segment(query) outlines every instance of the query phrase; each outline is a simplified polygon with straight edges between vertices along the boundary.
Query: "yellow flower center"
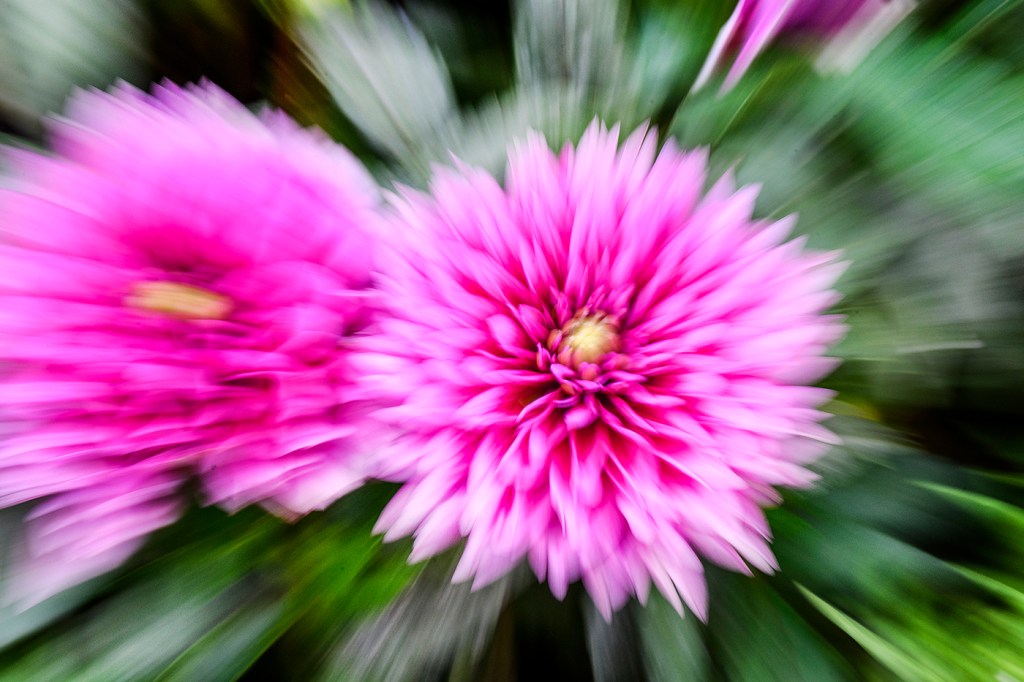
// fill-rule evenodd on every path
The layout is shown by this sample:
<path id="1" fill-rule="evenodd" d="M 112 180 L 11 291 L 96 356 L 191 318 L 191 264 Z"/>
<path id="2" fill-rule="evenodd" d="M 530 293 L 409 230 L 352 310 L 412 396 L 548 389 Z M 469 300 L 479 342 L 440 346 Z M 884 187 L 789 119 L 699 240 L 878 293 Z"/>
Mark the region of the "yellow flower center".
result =
<path id="1" fill-rule="evenodd" d="M 569 350 L 576 362 L 596 363 L 607 354 L 618 350 L 619 346 L 618 324 L 615 319 L 600 313 L 593 315 L 572 318 L 563 328 L 563 334 L 558 351 Z"/>
<path id="2" fill-rule="evenodd" d="M 222 320 L 231 312 L 232 304 L 229 298 L 200 287 L 169 281 L 142 281 L 134 283 L 131 293 L 125 300 L 126 305 L 139 309 L 154 312 L 181 319 L 194 320 Z"/>

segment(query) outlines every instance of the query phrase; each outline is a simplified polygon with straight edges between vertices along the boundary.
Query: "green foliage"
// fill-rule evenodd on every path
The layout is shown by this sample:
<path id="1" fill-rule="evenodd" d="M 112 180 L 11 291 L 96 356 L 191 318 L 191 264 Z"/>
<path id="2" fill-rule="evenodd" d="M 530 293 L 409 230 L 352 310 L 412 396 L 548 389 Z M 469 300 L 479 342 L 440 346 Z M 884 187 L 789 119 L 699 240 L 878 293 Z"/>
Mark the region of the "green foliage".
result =
<path id="1" fill-rule="evenodd" d="M 38 134 L 41 116 L 62 110 L 66 98 L 74 87 L 96 86 L 105 88 L 116 78 L 132 81 L 142 80 L 147 73 L 148 59 L 146 40 L 149 23 L 134 0 L 50 0 L 44 3 L 27 0 L 0 0 L 0 115 L 25 134 Z"/>
<path id="2" fill-rule="evenodd" d="M 285 634 L 305 632 L 322 639 L 324 648 L 350 624 L 379 611 L 407 586 L 419 570 L 406 564 L 407 548 L 385 548 L 369 531 L 388 493 L 377 486 L 368 486 L 325 513 L 312 515 L 293 527 L 252 509 L 232 518 L 214 510 L 198 510 L 171 529 L 156 535 L 134 564 L 125 568 L 108 588 L 62 620 L 25 639 L 0 656 L 0 680 L 75 679 L 101 681 L 152 679 L 168 680 L 237 679 Z M 27 611 L 49 614 L 52 607 L 46 602 Z M 311 650 L 316 638 L 304 642 Z"/>
<path id="3" fill-rule="evenodd" d="M 441 1 L 396 3 L 332 0 L 35 3 L 0 0 L 0 115 L 3 130 L 37 135 L 44 112 L 58 108 L 71 88 L 151 75 L 187 79 L 206 73 L 246 101 L 267 98 L 304 122 L 317 124 L 362 156 L 384 184 L 426 185 L 433 164 L 450 163 L 450 154 L 500 174 L 509 142 L 534 128 L 556 145 L 575 139 L 596 116 L 629 129 L 649 121 L 684 147 L 709 146 L 714 176 L 733 169 L 739 181 L 763 183 L 758 209 L 766 217 L 799 213 L 798 231 L 816 248 L 841 250 L 851 265 L 840 283 L 849 335 L 834 351 L 845 363 L 825 384 L 837 391 L 832 425 L 845 442 L 817 466 L 823 480 L 769 512 L 779 575 L 742 576 L 707 567 L 712 596 L 709 623 L 680 617 L 657 594 L 604 622 L 575 590 L 559 604 L 523 570 L 481 591 L 449 583 L 457 551 L 420 566 L 407 565 L 408 543 L 385 546 L 370 528 L 394 487 L 372 485 L 293 525 L 253 509 L 234 516 L 202 508 L 153 538 L 127 567 L 23 611 L 0 605 L 0 680 L 230 680 L 239 678 L 389 680 L 510 680 L 546 669 L 568 679 L 733 680 L 1024 680 L 1024 582 L 1020 574 L 1024 522 L 1020 435 L 1024 333 L 1021 272 L 1024 165 L 1024 8 L 1019 1 L 927 2 L 849 75 L 820 75 L 807 45 L 779 44 L 765 53 L 732 92 L 689 89 L 733 2 L 530 0 L 488 7 Z M 22 508 L 0 514 L 0 538 L 6 548 L 17 543 Z"/>

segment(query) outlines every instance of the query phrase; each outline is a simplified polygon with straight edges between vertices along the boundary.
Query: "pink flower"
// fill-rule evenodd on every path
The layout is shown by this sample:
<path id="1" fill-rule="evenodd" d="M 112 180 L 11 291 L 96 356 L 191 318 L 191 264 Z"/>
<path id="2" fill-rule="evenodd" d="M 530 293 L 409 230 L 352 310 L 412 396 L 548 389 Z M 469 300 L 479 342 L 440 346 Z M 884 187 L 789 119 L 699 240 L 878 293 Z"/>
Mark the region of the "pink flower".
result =
<path id="1" fill-rule="evenodd" d="M 593 125 L 578 145 L 555 156 L 536 134 L 513 149 L 504 189 L 486 173 L 467 168 L 437 173 L 430 197 L 408 192 L 396 200 L 393 245 L 382 257 L 380 285 L 387 314 L 356 360 L 379 397 L 396 401 L 380 415 L 408 429 L 391 454 L 395 477 L 407 479 L 378 522 L 387 539 L 414 534 L 414 561 L 467 539 L 455 579 L 475 578 L 477 587 L 501 576 L 525 557 L 558 597 L 579 577 L 606 617 L 633 593 L 645 600 L 651 581 L 680 610 L 680 597 L 702 618 L 706 612 L 706 590 L 699 553 L 737 571 L 775 568 L 761 505 L 779 501 L 772 485 L 803 486 L 815 477 L 802 466 L 834 441 L 816 408 L 830 393 L 803 385 L 825 374 L 834 363 L 820 354 L 843 333 L 838 319 L 820 313 L 838 298 L 829 287 L 840 271 L 831 254 L 805 252 L 802 240 L 782 243 L 794 221 L 751 221 L 757 188 L 735 189 L 727 176 L 701 197 L 706 171 L 704 152 L 681 153 L 669 143 L 656 159 L 654 135 L 639 129 L 618 149 L 618 132 Z"/>
<path id="2" fill-rule="evenodd" d="M 723 86 L 724 91 L 733 88 L 756 58 L 778 35 L 784 34 L 796 39 L 809 38 L 813 40 L 832 39 L 842 43 L 858 54 L 842 56 L 842 61 L 856 61 L 872 45 L 865 45 L 866 40 L 874 44 L 911 10 L 911 0 L 739 0 L 734 12 L 720 32 L 694 86 L 696 90 L 704 85 L 716 71 L 723 67 L 728 58 L 734 58 Z"/>
<path id="3" fill-rule="evenodd" d="M 124 85 L 111 94 L 80 93 L 55 131 L 56 157 L 12 151 L 13 172 L 0 199 L 0 431 L 0 506 L 47 498 L 32 511 L 26 573 L 40 595 L 112 567 L 129 555 L 148 532 L 172 522 L 181 510 L 179 487 L 190 475 L 200 474 L 207 498 L 232 510 L 257 501 L 289 517 L 322 508 L 364 480 L 363 454 L 374 436 L 363 405 L 351 397 L 350 336 L 366 326 L 372 242 L 368 231 L 379 198 L 375 185 L 350 153 L 297 126 L 280 113 L 256 116 L 209 84 L 184 90 L 167 84 L 149 96 Z"/>

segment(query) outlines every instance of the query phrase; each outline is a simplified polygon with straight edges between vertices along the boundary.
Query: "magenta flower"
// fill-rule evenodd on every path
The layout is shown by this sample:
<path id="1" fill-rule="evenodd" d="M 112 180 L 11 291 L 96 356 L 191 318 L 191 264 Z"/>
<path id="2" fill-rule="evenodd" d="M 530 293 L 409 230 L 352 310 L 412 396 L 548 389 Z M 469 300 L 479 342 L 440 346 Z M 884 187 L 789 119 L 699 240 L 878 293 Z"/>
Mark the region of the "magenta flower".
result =
<path id="1" fill-rule="evenodd" d="M 379 198 L 375 185 L 351 154 L 274 113 L 258 117 L 211 85 L 182 89 L 166 84 L 149 96 L 124 85 L 111 94 L 79 93 L 54 135 L 55 157 L 12 151 L 13 172 L 0 199 L 0 367 L 4 437 L 0 446 L 0 506 L 47 498 L 32 511 L 26 573 L 41 594 L 113 567 L 134 550 L 146 533 L 174 521 L 181 508 L 176 493 L 186 477 L 199 474 L 208 500 L 232 509 L 257 501 L 289 517 L 323 507 L 364 480 L 363 456 L 375 432 L 350 387 L 349 338 L 366 325 L 372 242 L 368 231 Z"/>
<path id="2" fill-rule="evenodd" d="M 864 51 L 866 41 L 875 42 L 908 13 L 912 6 L 911 0 L 739 0 L 733 13 L 718 35 L 710 53 L 695 83 L 694 88 L 701 88 L 713 74 L 725 65 L 727 59 L 733 59 L 723 86 L 724 91 L 731 89 L 749 68 L 757 56 L 778 36 L 783 34 L 797 40 L 808 39 L 816 41 L 837 38 L 860 54 Z"/>
<path id="3" fill-rule="evenodd" d="M 698 552 L 734 570 L 775 568 L 761 505 L 779 500 L 770 485 L 803 486 L 815 477 L 802 466 L 835 440 L 818 422 L 828 391 L 803 385 L 827 372 L 834 362 L 820 354 L 844 329 L 837 319 L 820 313 L 838 297 L 828 288 L 840 271 L 831 254 L 804 252 L 802 241 L 782 243 L 794 220 L 771 223 L 750 220 L 757 188 L 734 190 L 731 178 L 723 178 L 702 198 L 707 163 L 703 152 L 681 153 L 670 144 L 655 158 L 654 135 L 640 129 L 617 150 L 618 133 L 593 125 L 579 144 L 556 157 L 537 135 L 514 148 L 503 190 L 490 175 L 466 168 L 438 173 L 430 197 L 408 192 L 396 200 L 393 247 L 382 258 L 381 293 L 389 313 L 357 362 L 379 395 L 396 401 L 381 415 L 408 429 L 391 454 L 395 477 L 407 479 L 378 522 L 387 539 L 414 534 L 413 560 L 432 555 L 466 537 L 456 580 L 474 577 L 478 586 L 500 577 L 525 557 L 558 597 L 579 577 L 606 617 L 633 593 L 645 600 L 651 581 L 680 610 L 681 598 L 702 618 L 706 612 L 706 589 Z"/>

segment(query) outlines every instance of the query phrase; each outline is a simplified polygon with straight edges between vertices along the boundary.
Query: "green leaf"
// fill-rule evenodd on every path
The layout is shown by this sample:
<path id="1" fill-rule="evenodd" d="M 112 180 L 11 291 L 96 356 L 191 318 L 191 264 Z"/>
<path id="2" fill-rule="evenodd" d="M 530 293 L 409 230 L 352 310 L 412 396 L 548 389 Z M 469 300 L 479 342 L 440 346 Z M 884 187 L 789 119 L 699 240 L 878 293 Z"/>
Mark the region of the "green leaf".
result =
<path id="1" fill-rule="evenodd" d="M 279 638 L 298 614 L 281 599 L 268 596 L 254 598 L 219 623 L 182 653 L 157 679 L 161 681 L 232 680 L 240 678 L 245 672 L 271 644 Z"/>
<path id="2" fill-rule="evenodd" d="M 1012 504 L 995 499 L 989 496 L 926 481 L 919 481 L 917 485 L 938 494 L 950 500 L 973 513 L 985 518 L 989 523 L 1001 528 L 1004 535 L 1008 537 L 1019 537 L 1024 531 L 1024 509 Z"/>
<path id="3" fill-rule="evenodd" d="M 681 617 L 660 594 L 653 594 L 645 606 L 634 610 L 640 644 L 647 674 L 651 682 L 674 682 L 678 680 L 709 680 L 712 661 L 701 635 L 701 629 L 695 617 Z"/>
<path id="4" fill-rule="evenodd" d="M 802 586 L 797 586 L 810 603 L 838 627 L 864 648 L 867 652 L 897 675 L 899 679 L 908 682 L 950 682 L 949 678 L 925 667 L 921 663 L 894 647 L 876 634 Z"/>
<path id="5" fill-rule="evenodd" d="M 2 0 L 0 4 L 0 112 L 19 124 L 26 132 L 39 132 L 40 116 L 63 109 L 65 99 L 75 87 L 106 87 L 118 78 L 138 82 L 148 67 L 149 57 L 146 50 L 147 21 L 134 0 Z"/>
<path id="6" fill-rule="evenodd" d="M 457 659 L 468 658 L 470 668 L 482 655 L 504 605 L 523 582 L 523 574 L 515 573 L 477 591 L 466 584 L 451 585 L 452 564 L 436 561 L 395 601 L 378 614 L 362 620 L 339 640 L 316 678 L 323 681 L 339 679 L 411 681 L 435 679 Z"/>
<path id="7" fill-rule="evenodd" d="M 250 577 L 252 552 L 257 550 L 277 522 L 272 520 L 254 525 L 233 520 L 220 528 L 233 530 L 233 537 L 225 537 L 222 532 L 214 533 L 195 544 L 126 575 L 123 588 L 57 628 L 37 638 L 22 656 L 0 660 L 0 679 L 71 679 L 102 682 L 153 678 L 262 590 L 258 577 Z M 53 650 L 62 652 L 62 656 L 53 656 Z"/>
<path id="8" fill-rule="evenodd" d="M 454 138 L 458 117 L 451 85 L 444 63 L 419 32 L 398 12 L 382 4 L 361 2 L 345 8 L 328 8 L 316 17 L 301 20 L 297 32 L 298 40 L 340 108 L 368 138 L 421 181 L 428 175 L 430 162 L 445 158 L 444 151 Z"/>
<path id="9" fill-rule="evenodd" d="M 823 682 L 855 679 L 846 663 L 826 640 L 774 591 L 765 580 L 710 570 L 708 576 L 711 589 L 710 610 L 707 634 L 709 645 L 726 679 L 749 682 L 801 680 L 813 680 Z"/>

